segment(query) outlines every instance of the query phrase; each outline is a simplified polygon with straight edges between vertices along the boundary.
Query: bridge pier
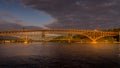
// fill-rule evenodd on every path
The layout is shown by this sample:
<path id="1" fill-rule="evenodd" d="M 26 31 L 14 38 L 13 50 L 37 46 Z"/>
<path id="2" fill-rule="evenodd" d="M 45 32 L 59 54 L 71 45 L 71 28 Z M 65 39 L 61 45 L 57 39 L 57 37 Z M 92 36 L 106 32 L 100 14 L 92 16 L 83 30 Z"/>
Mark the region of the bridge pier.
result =
<path id="1" fill-rule="evenodd" d="M 42 42 L 45 42 L 45 33 L 46 32 L 42 31 L 42 36 L 41 34 Z"/>
<path id="2" fill-rule="evenodd" d="M 97 43 L 97 41 L 96 40 L 92 40 L 92 43 Z"/>
<path id="3" fill-rule="evenodd" d="M 26 31 L 25 36 L 24 43 L 27 44 L 28 44 L 29 40 L 28 42 L 28 33 Z"/>
<path id="4" fill-rule="evenodd" d="M 72 34 L 68 34 L 68 43 L 71 43 L 72 39 Z"/>
<path id="5" fill-rule="evenodd" d="M 28 44 L 28 41 L 26 40 L 25 39 L 24 44 Z"/>

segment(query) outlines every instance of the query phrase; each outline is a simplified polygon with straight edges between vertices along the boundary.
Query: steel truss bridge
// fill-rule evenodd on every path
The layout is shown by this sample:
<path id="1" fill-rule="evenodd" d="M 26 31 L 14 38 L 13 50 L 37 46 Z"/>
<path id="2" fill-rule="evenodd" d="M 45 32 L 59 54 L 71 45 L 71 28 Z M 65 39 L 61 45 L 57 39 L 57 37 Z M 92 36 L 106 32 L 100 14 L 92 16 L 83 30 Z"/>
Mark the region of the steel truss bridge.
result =
<path id="1" fill-rule="evenodd" d="M 40 36 L 44 42 L 45 40 L 46 34 L 67 34 L 69 38 L 68 37 L 68 42 L 71 42 L 72 35 L 75 35 L 76 34 L 85 36 L 94 42 L 95 42 L 99 39 L 107 36 L 115 36 L 120 34 L 119 32 L 104 31 L 94 30 L 78 30 L 64 29 L 50 29 L 48 30 L 14 30 L 0 31 L 0 36 L 9 36 L 18 37 L 24 40 L 24 42 L 28 42 L 30 37 L 32 37 L 36 35 Z"/>

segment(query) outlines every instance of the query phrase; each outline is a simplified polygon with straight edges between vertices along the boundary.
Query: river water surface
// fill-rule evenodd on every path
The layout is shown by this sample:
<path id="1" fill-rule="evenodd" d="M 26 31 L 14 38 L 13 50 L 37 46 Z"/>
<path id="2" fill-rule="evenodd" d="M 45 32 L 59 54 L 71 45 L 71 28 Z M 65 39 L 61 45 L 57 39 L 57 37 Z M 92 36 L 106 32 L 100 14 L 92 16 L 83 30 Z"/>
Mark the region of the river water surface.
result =
<path id="1" fill-rule="evenodd" d="M 0 68 L 120 68 L 120 45 L 118 44 L 87 44 L 69 43 L 39 43 L 21 44 L 17 44 L 13 43 L 11 44 L 0 44 Z"/>

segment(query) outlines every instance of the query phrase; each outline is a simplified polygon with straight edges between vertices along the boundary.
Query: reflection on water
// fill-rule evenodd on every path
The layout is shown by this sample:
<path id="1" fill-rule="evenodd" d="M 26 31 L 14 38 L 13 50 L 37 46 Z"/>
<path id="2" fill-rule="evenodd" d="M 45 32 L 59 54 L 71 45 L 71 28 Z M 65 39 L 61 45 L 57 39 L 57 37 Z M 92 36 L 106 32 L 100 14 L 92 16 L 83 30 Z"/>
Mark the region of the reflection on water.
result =
<path id="1" fill-rule="evenodd" d="M 118 56 L 119 54 L 119 44 L 80 44 L 70 43 L 72 44 L 64 43 L 33 43 L 31 44 L 4 44 L 6 45 L 1 44 L 0 47 L 0 68 L 19 68 L 19 67 L 24 68 L 72 68 L 101 68 L 106 67 L 106 68 L 110 67 L 115 68 L 119 68 L 119 59 L 120 57 Z"/>

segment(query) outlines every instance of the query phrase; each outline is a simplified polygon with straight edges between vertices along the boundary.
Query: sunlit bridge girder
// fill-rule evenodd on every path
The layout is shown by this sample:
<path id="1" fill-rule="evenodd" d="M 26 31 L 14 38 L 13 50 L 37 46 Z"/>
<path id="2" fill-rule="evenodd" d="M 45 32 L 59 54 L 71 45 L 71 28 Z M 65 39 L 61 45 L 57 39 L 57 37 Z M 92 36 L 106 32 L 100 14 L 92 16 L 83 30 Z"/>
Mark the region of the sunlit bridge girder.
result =
<path id="1" fill-rule="evenodd" d="M 29 41 L 28 38 L 30 38 L 36 35 L 37 35 L 41 36 L 43 41 L 45 41 L 45 37 L 47 37 L 44 35 L 49 34 L 69 34 L 67 35 L 77 34 L 82 35 L 87 37 L 93 41 L 95 42 L 97 40 L 103 37 L 110 36 L 115 36 L 119 34 L 119 32 L 114 32 L 102 31 L 88 30 L 79 30 L 65 29 L 50 29 L 46 30 L 14 30 L 0 31 L 0 36 L 11 36 L 18 37 L 22 38 L 25 42 Z M 70 43 L 70 38 L 69 41 Z"/>

